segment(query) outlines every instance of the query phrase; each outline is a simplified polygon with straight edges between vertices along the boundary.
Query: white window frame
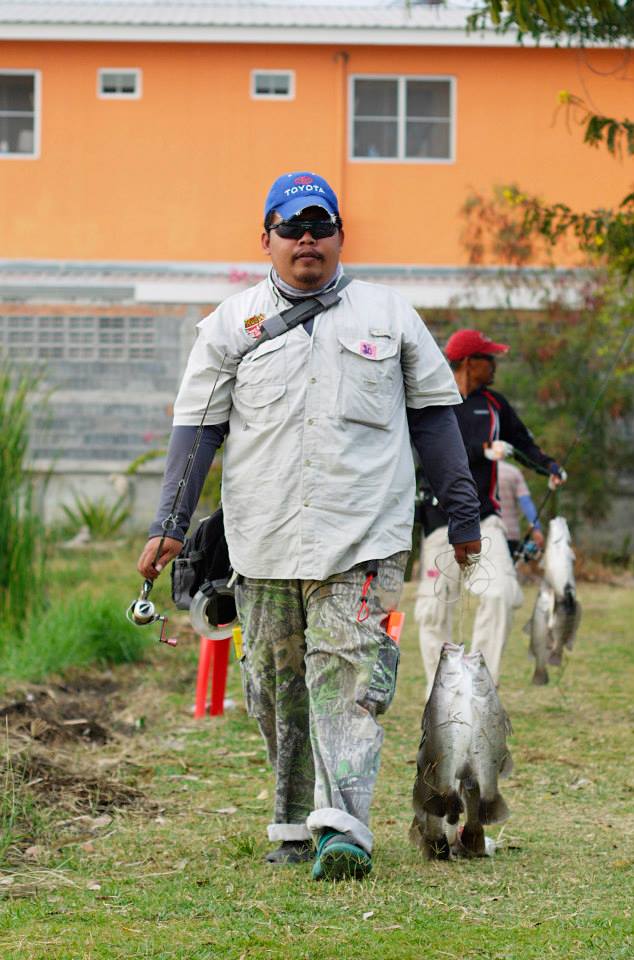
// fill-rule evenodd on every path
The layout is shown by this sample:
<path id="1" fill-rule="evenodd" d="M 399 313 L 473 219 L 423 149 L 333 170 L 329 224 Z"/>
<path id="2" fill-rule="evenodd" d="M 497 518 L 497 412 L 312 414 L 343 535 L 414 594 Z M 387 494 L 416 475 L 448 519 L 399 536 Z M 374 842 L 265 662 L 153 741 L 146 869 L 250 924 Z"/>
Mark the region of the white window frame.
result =
<path id="1" fill-rule="evenodd" d="M 457 90 L 456 77 L 449 75 L 435 74 L 431 75 L 407 74 L 350 74 L 348 98 L 349 107 L 348 114 L 348 158 L 351 163 L 418 164 L 452 164 L 456 162 L 456 132 Z M 406 118 L 405 111 L 406 81 L 414 81 L 449 82 L 449 100 L 450 104 L 449 123 L 449 158 L 405 157 L 405 128 Z M 397 141 L 398 157 L 357 157 L 353 155 L 354 145 L 354 84 L 355 80 L 398 80 L 397 101 Z"/>
<path id="2" fill-rule="evenodd" d="M 295 99 L 295 71 L 287 69 L 263 69 L 257 68 L 250 71 L 250 93 L 251 99 L 259 100 L 288 101 Z M 289 79 L 289 90 L 288 94 L 261 94 L 256 92 L 256 77 L 260 75 L 286 75 Z"/>
<path id="3" fill-rule="evenodd" d="M 34 135 L 33 152 L 29 153 L 10 153 L 0 152 L 0 160 L 35 160 L 40 158 L 40 154 L 41 142 L 40 138 L 41 130 L 41 71 L 38 69 L 24 69 L 4 68 L 0 65 L 0 75 L 9 75 L 32 76 L 34 79 L 34 92 L 33 129 Z"/>
<path id="4" fill-rule="evenodd" d="M 116 67 L 104 67 L 98 68 L 97 75 L 97 96 L 100 99 L 113 100 L 137 100 L 142 98 L 142 68 L 123 67 L 119 66 Z M 135 75 L 136 90 L 134 94 L 124 93 L 104 93 L 102 90 L 102 78 L 104 74 L 110 74 L 113 73 L 122 73 Z"/>

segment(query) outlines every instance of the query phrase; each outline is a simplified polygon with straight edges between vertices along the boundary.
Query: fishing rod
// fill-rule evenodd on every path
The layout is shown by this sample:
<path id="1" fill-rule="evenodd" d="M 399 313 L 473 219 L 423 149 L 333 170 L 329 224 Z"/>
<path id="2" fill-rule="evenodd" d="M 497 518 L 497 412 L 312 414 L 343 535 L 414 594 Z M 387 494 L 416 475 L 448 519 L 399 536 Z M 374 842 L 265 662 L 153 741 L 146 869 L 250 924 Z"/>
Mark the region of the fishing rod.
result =
<path id="1" fill-rule="evenodd" d="M 563 471 L 573 451 L 584 435 L 596 411 L 621 357 L 634 330 L 634 325 L 628 329 L 608 371 L 598 391 L 594 401 L 582 425 L 576 432 L 561 462 L 560 469 Z M 535 525 L 535 521 L 530 526 L 523 540 L 515 553 L 514 560 L 515 564 L 525 555 L 528 542 Z M 536 512 L 536 520 L 538 520 L 546 504 L 553 493 L 557 490 L 556 486 L 549 487 Z M 534 467 L 539 466 L 521 451 L 517 452 L 513 451 L 516 458 Z"/>
<path id="2" fill-rule="evenodd" d="M 157 547 L 153 562 L 154 567 L 162 553 L 165 540 L 178 526 L 178 508 L 190 478 L 201 441 L 205 422 L 226 357 L 225 351 L 220 364 L 190 451 L 187 458 L 181 479 L 179 481 L 169 514 L 161 523 L 162 534 Z M 155 604 L 148 598 L 155 582 L 147 577 L 144 581 L 138 598 L 132 601 L 126 611 L 127 620 L 137 626 L 143 626 L 159 622 L 161 626 L 159 642 L 172 646 L 177 646 L 177 639 L 166 637 L 167 616 L 156 611 Z"/>

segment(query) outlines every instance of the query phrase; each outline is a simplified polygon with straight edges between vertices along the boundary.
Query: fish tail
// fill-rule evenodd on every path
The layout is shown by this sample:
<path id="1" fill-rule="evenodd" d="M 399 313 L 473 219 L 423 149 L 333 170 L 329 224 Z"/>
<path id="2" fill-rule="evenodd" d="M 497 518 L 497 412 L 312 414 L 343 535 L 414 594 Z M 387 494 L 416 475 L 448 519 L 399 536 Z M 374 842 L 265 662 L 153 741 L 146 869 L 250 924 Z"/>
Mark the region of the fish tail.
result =
<path id="1" fill-rule="evenodd" d="M 446 836 L 435 838 L 425 838 L 425 848 L 428 859 L 443 860 L 449 860 L 451 853 L 449 842 Z"/>
<path id="2" fill-rule="evenodd" d="M 466 823 L 463 828 L 460 839 L 461 845 L 467 852 L 473 855 L 480 856 L 484 855 L 485 849 L 485 840 L 484 829 L 480 823 Z"/>
<path id="3" fill-rule="evenodd" d="M 480 800 L 478 815 L 479 824 L 487 824 L 503 822 L 510 816 L 509 808 L 500 793 L 498 791 L 490 802 L 484 799 Z"/>
<path id="4" fill-rule="evenodd" d="M 409 840 L 412 846 L 426 853 L 427 849 L 423 832 L 423 827 L 419 819 L 415 816 L 412 821 L 408 834 Z"/>
<path id="5" fill-rule="evenodd" d="M 545 685 L 549 682 L 549 678 L 548 673 L 545 667 L 541 667 L 537 666 L 535 670 L 533 675 L 532 682 L 535 685 Z"/>

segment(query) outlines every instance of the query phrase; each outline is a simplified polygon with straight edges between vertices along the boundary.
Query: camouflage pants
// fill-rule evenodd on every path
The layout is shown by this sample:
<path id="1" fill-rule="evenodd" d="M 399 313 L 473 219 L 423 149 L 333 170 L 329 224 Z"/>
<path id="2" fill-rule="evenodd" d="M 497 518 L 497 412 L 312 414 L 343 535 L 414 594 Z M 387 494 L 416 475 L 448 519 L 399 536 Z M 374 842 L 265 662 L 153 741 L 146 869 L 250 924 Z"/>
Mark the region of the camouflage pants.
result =
<path id="1" fill-rule="evenodd" d="M 273 821 L 268 828 L 269 839 L 279 841 L 305 838 L 326 828 L 337 829 L 370 852 L 373 838 L 368 826 L 370 804 L 378 770 L 383 731 L 375 719 L 388 708 L 394 693 L 399 650 L 383 630 L 388 613 L 398 606 L 408 552 L 400 552 L 379 562 L 378 574 L 369 586 L 367 618 L 358 623 L 360 596 L 366 576 L 366 563 L 322 581 L 242 579 L 236 589 L 236 600 L 244 638 L 243 677 L 248 713 L 258 721 L 275 774 L 275 800 Z"/>

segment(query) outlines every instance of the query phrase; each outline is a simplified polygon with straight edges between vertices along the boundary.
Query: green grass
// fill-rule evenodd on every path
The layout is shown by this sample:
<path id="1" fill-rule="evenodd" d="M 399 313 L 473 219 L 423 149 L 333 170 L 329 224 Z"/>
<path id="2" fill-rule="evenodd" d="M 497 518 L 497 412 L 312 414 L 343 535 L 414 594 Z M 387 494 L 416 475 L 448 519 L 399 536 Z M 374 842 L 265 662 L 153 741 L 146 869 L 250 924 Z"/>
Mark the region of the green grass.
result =
<path id="1" fill-rule="evenodd" d="M 51 674 L 59 674 L 70 668 L 133 662 L 140 659 L 150 640 L 149 634 L 127 622 L 122 613 L 120 595 L 112 590 L 95 599 L 81 591 L 65 600 L 55 600 L 47 610 L 30 620 L 22 636 L 13 639 L 6 634 L 0 659 L 0 664 L 5 678 L 41 681 Z"/>
<path id="2" fill-rule="evenodd" d="M 406 588 L 407 621 L 397 697 L 386 719 L 382 768 L 373 806 L 373 827 L 376 837 L 375 870 L 368 882 L 333 885 L 311 883 L 309 865 L 275 869 L 263 864 L 272 785 L 260 736 L 243 710 L 237 664 L 231 663 L 228 693 L 239 705 L 219 718 L 195 722 L 191 717 L 197 655 L 196 639 L 184 640 L 176 650 L 155 648 L 149 665 L 117 668 L 137 677 L 129 695 L 129 714 L 145 717 L 144 733 L 93 753 L 136 771 L 137 784 L 159 804 L 159 813 L 116 813 L 113 823 L 88 843 L 66 842 L 62 827 L 55 842 L 48 838 L 48 857 L 38 866 L 16 866 L 0 875 L 0 954 L 4 960 L 118 960 L 147 957 L 161 960 L 408 960 L 412 958 L 463 960 L 595 960 L 630 960 L 634 955 L 634 774 L 631 759 L 634 749 L 634 650 L 631 640 L 634 606 L 630 590 L 583 584 L 579 587 L 584 610 L 577 646 L 561 675 L 545 689 L 530 686 L 532 668 L 521 627 L 529 613 L 533 590 L 518 616 L 504 661 L 501 694 L 513 722 L 514 775 L 501 786 L 513 814 L 501 833 L 502 846 L 491 860 L 426 864 L 406 842 L 424 687 L 415 625 L 411 616 L 412 586 Z M 91 562 L 122 591 L 126 573 L 132 595 L 137 587 L 131 556 Z"/>
<path id="3" fill-rule="evenodd" d="M 41 546 L 44 538 L 42 524 L 35 502 L 35 488 L 33 480 L 26 467 L 31 411 L 38 384 L 37 377 L 26 372 L 16 372 L 3 360 L 0 364 L 0 500 L 2 506 L 2 521 L 0 525 L 0 621 L 11 625 L 13 629 L 20 626 L 27 612 L 39 595 L 38 589 L 41 579 Z"/>
<path id="4" fill-rule="evenodd" d="M 132 662 L 141 658 L 159 627 L 139 628 L 127 622 L 124 613 L 142 584 L 134 577 L 132 557 L 137 546 L 115 548 L 102 552 L 97 548 L 65 553 L 52 545 L 46 565 L 46 577 L 41 584 L 37 584 L 37 601 L 29 616 L 25 616 L 19 628 L 0 622 L 0 686 L 12 680 L 40 681 L 52 674 L 59 674 L 71 668 Z M 154 597 L 160 606 L 169 600 L 169 582 L 165 580 L 157 586 Z"/>

